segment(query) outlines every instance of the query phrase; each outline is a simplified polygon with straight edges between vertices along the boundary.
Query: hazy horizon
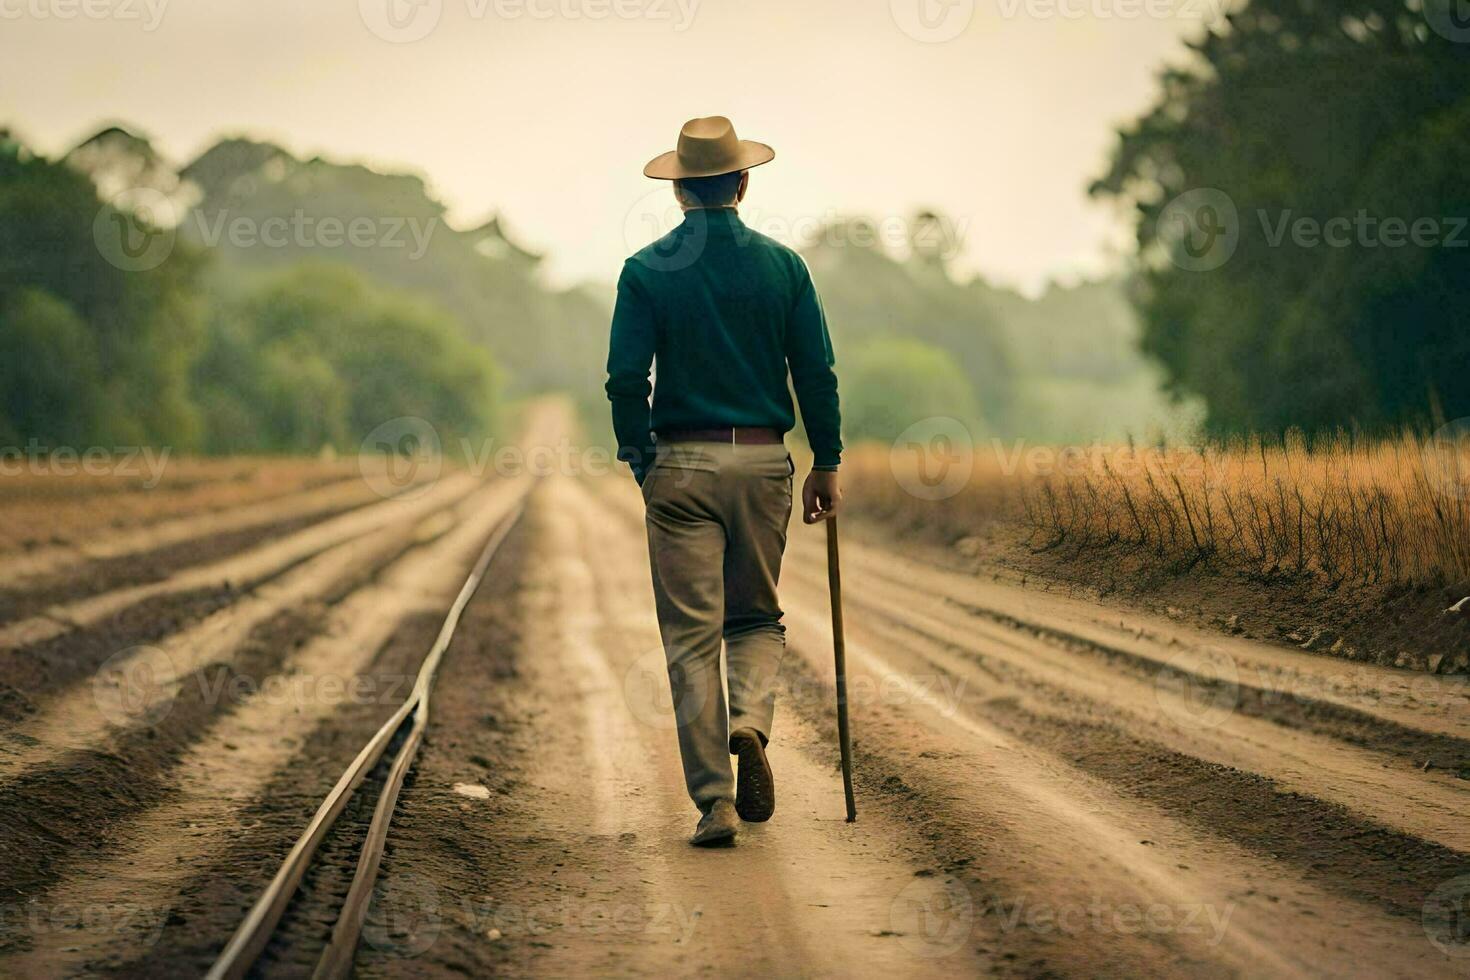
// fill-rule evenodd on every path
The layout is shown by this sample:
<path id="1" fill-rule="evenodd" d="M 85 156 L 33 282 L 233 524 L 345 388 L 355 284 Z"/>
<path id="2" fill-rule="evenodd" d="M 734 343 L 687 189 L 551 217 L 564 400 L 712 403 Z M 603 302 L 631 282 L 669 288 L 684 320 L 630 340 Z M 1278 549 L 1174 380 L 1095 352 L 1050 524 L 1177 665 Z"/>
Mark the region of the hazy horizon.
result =
<path id="1" fill-rule="evenodd" d="M 931 15 L 970 15 L 932 29 L 957 35 L 940 44 L 910 36 L 931 29 L 899 0 L 850 7 L 828 0 L 801 6 L 661 0 L 424 1 L 398 10 L 403 16 L 438 12 L 435 29 L 417 41 L 386 41 L 380 0 L 311 8 L 233 0 L 201 8 L 117 1 L 114 17 L 35 16 L 35 1 L 7 7 L 0 85 L 0 120 L 45 153 L 61 153 L 105 124 L 120 123 L 148 137 L 171 160 L 182 164 L 223 136 L 241 135 L 277 142 L 292 152 L 422 174 L 461 226 L 498 213 L 524 244 L 547 253 L 552 281 L 612 280 L 622 257 L 652 236 L 642 212 L 668 210 L 667 188 L 640 175 L 644 161 L 673 145 L 680 122 L 695 115 L 728 114 L 744 136 L 773 144 L 778 159 L 754 174 L 746 219 L 781 238 L 831 217 L 861 214 L 896 221 L 929 206 L 950 217 L 964 239 L 956 267 L 1026 291 L 1114 268 L 1113 245 L 1130 248 L 1129 229 L 1108 206 L 1087 200 L 1086 186 L 1105 166 L 1116 128 L 1151 105 L 1158 68 L 1185 53 L 1180 37 L 1197 32 L 1210 7 L 1180 0 L 1172 16 L 1123 18 L 1127 0 L 1062 3 L 1070 18 L 1037 0 L 932 6 Z"/>

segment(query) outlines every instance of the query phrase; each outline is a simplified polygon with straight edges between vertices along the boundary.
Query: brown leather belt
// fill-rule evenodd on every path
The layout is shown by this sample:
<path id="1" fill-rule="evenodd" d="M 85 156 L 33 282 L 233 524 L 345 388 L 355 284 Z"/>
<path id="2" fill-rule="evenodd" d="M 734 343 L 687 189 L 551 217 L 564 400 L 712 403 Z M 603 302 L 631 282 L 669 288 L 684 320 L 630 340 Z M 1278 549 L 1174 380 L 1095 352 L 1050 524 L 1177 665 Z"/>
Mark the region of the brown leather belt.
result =
<path id="1" fill-rule="evenodd" d="M 780 444 L 784 442 L 784 436 L 779 430 L 769 427 L 726 427 L 722 428 L 675 430 L 657 433 L 659 441 L 669 443 L 694 442 L 717 442 L 735 445 L 763 445 Z"/>

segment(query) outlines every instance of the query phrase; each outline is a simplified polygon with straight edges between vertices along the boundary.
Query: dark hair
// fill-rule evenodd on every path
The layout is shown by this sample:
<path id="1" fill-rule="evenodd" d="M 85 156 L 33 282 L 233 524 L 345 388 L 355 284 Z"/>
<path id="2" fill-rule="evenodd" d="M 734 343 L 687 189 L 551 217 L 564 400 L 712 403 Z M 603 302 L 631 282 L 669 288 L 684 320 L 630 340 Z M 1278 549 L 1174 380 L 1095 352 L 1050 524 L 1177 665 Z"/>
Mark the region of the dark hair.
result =
<path id="1" fill-rule="evenodd" d="M 682 194 L 692 198 L 702 206 L 713 207 L 734 204 L 743 172 L 743 171 L 706 177 L 682 178 L 675 181 L 676 186 Z"/>

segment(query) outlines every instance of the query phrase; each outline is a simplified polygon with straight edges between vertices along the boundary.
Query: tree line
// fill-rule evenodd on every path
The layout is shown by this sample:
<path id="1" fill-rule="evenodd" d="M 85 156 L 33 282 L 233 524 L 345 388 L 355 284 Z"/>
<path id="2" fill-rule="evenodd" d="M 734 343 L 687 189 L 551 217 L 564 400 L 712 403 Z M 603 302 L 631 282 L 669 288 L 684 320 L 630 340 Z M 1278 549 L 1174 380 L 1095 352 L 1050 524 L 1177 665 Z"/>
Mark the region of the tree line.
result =
<path id="1" fill-rule="evenodd" d="M 157 226 L 146 209 L 130 210 L 102 200 L 93 177 L 83 169 L 33 153 L 13 137 L 0 137 L 0 449 L 37 452 L 60 446 L 168 445 L 185 451 L 302 453 L 331 448 L 352 451 L 374 426 L 400 415 L 430 418 L 445 438 L 486 433 L 494 424 L 502 378 L 489 351 L 471 340 L 457 317 L 421 294 L 381 286 L 346 264 L 299 260 L 246 275 L 172 229 Z M 98 236 L 115 234 L 135 243 L 169 237 L 167 259 L 145 268 L 130 267 L 100 245 Z"/>
<path id="2" fill-rule="evenodd" d="M 1092 193 L 1124 202 L 1137 214 L 1140 264 L 1136 298 L 1144 322 L 1142 348 L 1162 364 L 1173 392 L 1203 397 L 1209 430 L 1217 433 L 1393 429 L 1470 415 L 1470 230 L 1470 23 L 1455 19 L 1456 0 L 1253 0 L 1191 46 L 1189 63 L 1163 73 L 1156 105 L 1122 133 L 1110 166 Z"/>

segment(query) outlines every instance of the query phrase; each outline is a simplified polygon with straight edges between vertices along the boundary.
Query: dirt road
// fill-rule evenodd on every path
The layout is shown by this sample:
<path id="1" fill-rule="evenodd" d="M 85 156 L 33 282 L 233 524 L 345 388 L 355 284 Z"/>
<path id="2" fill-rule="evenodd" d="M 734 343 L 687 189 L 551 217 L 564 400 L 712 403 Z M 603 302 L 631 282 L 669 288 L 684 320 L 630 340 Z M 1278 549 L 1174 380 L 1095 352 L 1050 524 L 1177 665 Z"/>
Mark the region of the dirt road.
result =
<path id="1" fill-rule="evenodd" d="M 696 815 L 684 794 L 649 586 L 639 497 L 628 479 L 509 476 L 487 482 L 452 473 L 392 500 L 324 481 L 250 503 L 245 515 L 173 514 L 153 547 L 137 526 L 38 559 L 6 578 L 0 616 L 0 975 L 196 976 L 211 961 L 363 737 L 394 710 L 481 543 L 523 495 L 530 504 L 467 613 L 438 678 L 430 737 L 402 797 L 356 971 L 364 977 L 645 975 L 1460 976 L 1470 972 L 1470 697 L 1457 682 L 1265 646 L 945 568 L 868 528 L 843 543 L 860 821 L 846 825 L 836 759 L 822 533 L 794 526 L 782 585 L 791 645 L 770 756 L 779 781 L 776 818 L 743 829 L 737 848 L 702 852 L 684 844 Z M 371 806 L 371 782 L 327 844 L 260 973 L 309 976 Z"/>

